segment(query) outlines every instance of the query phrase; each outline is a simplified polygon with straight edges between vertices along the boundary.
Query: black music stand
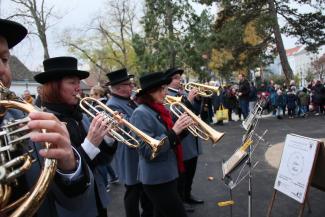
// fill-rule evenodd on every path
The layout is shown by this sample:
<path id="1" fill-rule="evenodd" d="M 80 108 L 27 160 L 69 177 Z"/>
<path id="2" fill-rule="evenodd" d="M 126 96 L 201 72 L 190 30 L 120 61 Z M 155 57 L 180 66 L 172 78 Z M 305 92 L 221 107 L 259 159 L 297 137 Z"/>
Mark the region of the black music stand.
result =
<path id="1" fill-rule="evenodd" d="M 233 189 L 248 176 L 248 217 L 252 217 L 252 172 L 258 163 L 257 161 L 253 166 L 252 161 L 253 153 L 255 149 L 260 143 L 262 140 L 265 144 L 264 136 L 268 130 L 265 130 L 263 134 L 260 136 L 256 134 L 255 130 L 257 126 L 262 112 L 261 105 L 257 105 L 255 110 L 247 118 L 251 122 L 247 125 L 248 128 L 244 127 L 246 131 L 243 137 L 243 144 L 241 148 L 237 149 L 233 156 L 229 160 L 234 156 L 236 157 L 236 152 L 241 151 L 242 153 L 237 154 L 238 159 L 234 159 L 238 161 L 230 165 L 234 167 L 228 170 L 227 174 L 225 174 L 225 170 L 224 166 L 225 162 L 224 161 L 222 165 L 223 175 L 223 179 L 225 184 L 230 190 L 230 196 L 232 199 L 232 189 Z M 235 183 L 230 174 L 234 171 L 241 166 L 239 174 L 235 181 Z M 247 166 L 249 171 L 241 177 L 243 170 Z M 253 137 L 258 139 L 253 146 Z M 231 217 L 232 215 L 232 206 L 231 208 Z M 247 153 L 243 153 L 243 149 Z M 247 140 L 252 140 L 250 141 Z"/>

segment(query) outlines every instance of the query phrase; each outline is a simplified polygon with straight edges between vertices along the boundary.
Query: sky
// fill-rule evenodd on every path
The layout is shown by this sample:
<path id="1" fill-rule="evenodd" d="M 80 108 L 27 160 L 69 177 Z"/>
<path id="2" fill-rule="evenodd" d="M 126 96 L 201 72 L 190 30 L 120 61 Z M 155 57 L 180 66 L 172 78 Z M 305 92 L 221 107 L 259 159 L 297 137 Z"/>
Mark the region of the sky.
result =
<path id="1" fill-rule="evenodd" d="M 90 18 L 95 17 L 101 13 L 105 9 L 107 0 L 64 0 L 52 0 L 47 2 L 54 6 L 55 15 L 62 17 L 58 20 L 52 20 L 53 26 L 49 29 L 47 34 L 48 38 L 50 56 L 53 57 L 57 56 L 70 55 L 66 48 L 65 48 L 59 43 L 59 39 L 62 38 L 62 33 L 67 29 L 76 28 L 81 29 L 86 27 L 90 22 Z M 43 53 L 43 49 L 38 38 L 34 36 L 30 36 L 25 39 L 11 51 L 12 54 L 17 56 L 31 71 L 42 70 Z M 0 0 L 0 17 L 3 18 L 7 17 L 15 11 L 15 6 L 8 0 Z M 297 40 L 294 38 L 290 38 L 283 36 L 284 44 L 286 49 L 294 47 Z M 143 0 L 130 0 L 136 2 L 137 11 L 140 19 L 142 12 L 143 4 Z M 199 13 L 203 8 L 200 4 L 193 4 L 195 10 Z M 210 10 L 214 12 L 218 9 L 213 6 Z"/>

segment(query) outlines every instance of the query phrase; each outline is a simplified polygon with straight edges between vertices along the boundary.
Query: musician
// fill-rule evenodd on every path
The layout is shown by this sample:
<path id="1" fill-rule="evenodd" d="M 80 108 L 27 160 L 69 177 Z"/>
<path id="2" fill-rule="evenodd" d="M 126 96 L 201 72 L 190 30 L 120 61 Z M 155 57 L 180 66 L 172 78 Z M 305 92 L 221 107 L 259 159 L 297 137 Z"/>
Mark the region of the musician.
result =
<path id="1" fill-rule="evenodd" d="M 30 135 L 31 142 L 28 145 L 29 147 L 40 151 L 33 156 L 36 161 L 32 166 L 18 181 L 19 185 L 12 192 L 16 198 L 20 197 L 33 187 L 42 169 L 43 157 L 56 159 L 58 163 L 56 174 L 43 203 L 34 216 L 44 217 L 45 216 L 51 217 L 66 216 L 94 216 L 85 211 L 82 215 L 79 211 L 81 207 L 87 204 L 94 187 L 90 171 L 76 150 L 72 148 L 67 129 L 63 123 L 61 122 L 52 114 L 44 112 L 34 112 L 29 114 L 30 120 L 28 126 L 30 130 L 37 130 Z M 18 23 L 0 18 L 0 80 L 8 89 L 11 84 L 12 76 L 9 64 L 10 57 L 10 53 L 9 49 L 13 48 L 17 44 L 27 35 L 27 29 Z M 3 120 L 8 119 L 19 119 L 25 116 L 23 113 L 15 109 L 11 109 L 6 112 L 5 117 L 1 118 L 1 125 L 4 125 Z M 39 142 L 47 142 L 51 143 L 51 149 L 47 150 L 42 149 Z M 46 129 L 47 133 L 37 133 L 42 129 Z M 0 211 L 0 215 L 6 216 L 7 214 Z M 88 210 L 92 210 L 91 205 Z"/>
<path id="2" fill-rule="evenodd" d="M 102 86 L 97 85 L 95 86 L 93 86 L 90 90 L 90 97 L 92 97 L 96 99 L 105 104 L 107 103 L 108 99 L 105 92 L 104 88 L 100 87 Z"/>
<path id="3" fill-rule="evenodd" d="M 249 99 L 250 89 L 250 85 L 248 81 L 243 73 L 241 73 L 238 75 L 239 81 L 239 87 L 238 91 L 239 101 L 239 105 L 244 118 L 245 120 L 248 115 L 249 111 Z"/>
<path id="4" fill-rule="evenodd" d="M 44 71 L 34 76 L 35 80 L 42 85 L 42 106 L 59 118 L 61 121 L 66 123 L 72 145 L 77 148 L 81 155 L 91 169 L 94 177 L 95 187 L 95 193 L 92 198 L 88 200 L 88 206 L 79 208 L 87 213 L 92 208 L 92 216 L 107 217 L 107 207 L 109 200 L 102 177 L 99 170 L 103 164 L 107 164 L 110 158 L 110 149 L 111 145 L 107 144 L 114 141 L 107 142 L 103 140 L 109 129 L 107 129 L 107 122 L 102 115 L 97 115 L 91 122 L 85 114 L 83 114 L 79 106 L 80 80 L 89 77 L 89 72 L 78 70 L 77 65 L 77 59 L 70 57 L 57 57 L 47 59 L 43 61 Z M 84 216 L 83 212 L 80 216 Z"/>
<path id="5" fill-rule="evenodd" d="M 99 167 L 99 171 L 103 178 L 105 186 L 106 186 L 106 191 L 110 191 L 110 183 L 115 183 L 119 182 L 118 176 L 116 174 L 112 166 L 111 167 L 111 163 L 107 163 Z M 105 104 L 106 104 L 108 100 L 106 96 L 105 91 L 101 86 L 97 85 L 95 86 L 93 86 L 90 90 L 90 97 L 91 97 Z M 115 143 L 113 143 L 114 146 L 111 147 L 112 152 L 110 157 L 112 158 L 106 160 L 109 162 L 111 162 L 116 150 L 117 146 L 117 142 Z M 108 179 L 107 175 L 111 176 L 109 182 Z"/>
<path id="6" fill-rule="evenodd" d="M 151 202 L 143 192 L 142 185 L 137 178 L 139 156 L 137 150 L 119 142 L 115 156 L 117 161 L 117 168 L 119 179 L 125 185 L 124 204 L 125 212 L 127 217 L 140 217 L 139 203 L 140 201 L 143 210 L 142 217 L 148 217 L 152 216 L 153 210 Z M 111 93 L 111 97 L 107 103 L 107 105 L 115 111 L 120 112 L 125 119 L 129 120 L 137 105 L 130 99 L 134 85 L 133 81 L 131 80 L 134 76 L 128 74 L 127 70 L 124 68 L 108 73 L 107 76 L 109 80 L 108 84 L 110 87 Z"/>
<path id="7" fill-rule="evenodd" d="M 180 141 L 183 147 L 183 156 L 185 168 L 185 172 L 180 176 L 179 183 L 180 193 L 184 201 L 189 204 L 200 204 L 204 203 L 204 201 L 195 197 L 191 193 L 193 180 L 195 175 L 197 164 L 198 157 L 202 152 L 202 148 L 199 142 L 197 137 L 195 137 L 190 133 L 184 138 Z M 179 90 L 181 86 L 180 81 L 183 70 L 179 68 L 172 68 L 164 72 L 166 76 L 171 78 L 171 82 L 169 85 L 168 95 L 176 96 L 178 95 L 173 89 Z M 198 93 L 196 89 L 192 89 L 187 96 L 182 94 L 182 102 L 190 109 L 197 114 L 199 113 L 199 107 L 195 101 L 196 96 L 198 96 Z M 190 207 L 186 206 L 189 210 L 190 211 Z"/>
<path id="8" fill-rule="evenodd" d="M 155 72 L 140 77 L 140 82 L 141 90 L 138 94 L 140 106 L 134 110 L 130 121 L 137 128 L 151 137 L 160 140 L 164 139 L 164 143 L 155 159 L 151 159 L 151 149 L 149 145 L 145 143 L 141 143 L 139 149 L 139 167 L 138 178 L 143 185 L 144 192 L 147 194 L 154 206 L 154 217 L 183 217 L 187 216 L 181 199 L 177 189 L 178 170 L 182 172 L 184 168 L 182 156 L 182 149 L 178 137 L 182 131 L 192 124 L 192 120 L 188 115 L 184 114 L 173 124 L 171 116 L 169 112 L 164 105 L 164 100 L 167 90 L 167 85 L 170 81 L 170 78 L 166 78 L 162 72 Z"/>

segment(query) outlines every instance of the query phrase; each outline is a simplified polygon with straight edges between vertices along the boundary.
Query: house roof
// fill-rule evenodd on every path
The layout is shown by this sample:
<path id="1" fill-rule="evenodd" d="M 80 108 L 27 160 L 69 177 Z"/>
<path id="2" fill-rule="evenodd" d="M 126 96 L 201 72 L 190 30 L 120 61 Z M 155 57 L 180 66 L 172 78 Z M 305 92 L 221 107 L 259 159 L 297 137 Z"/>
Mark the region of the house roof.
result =
<path id="1" fill-rule="evenodd" d="M 299 52 L 302 47 L 303 46 L 296 46 L 298 47 L 291 48 L 286 50 L 286 53 L 288 57 L 291 56 L 292 56 L 297 53 Z"/>
<path id="2" fill-rule="evenodd" d="M 28 69 L 16 56 L 11 56 L 9 63 L 11 69 L 12 75 L 12 80 L 15 81 L 23 81 L 27 80 L 31 81 L 35 81 L 33 77 L 34 77 L 34 75 L 38 73 L 34 72 L 33 72 Z"/>

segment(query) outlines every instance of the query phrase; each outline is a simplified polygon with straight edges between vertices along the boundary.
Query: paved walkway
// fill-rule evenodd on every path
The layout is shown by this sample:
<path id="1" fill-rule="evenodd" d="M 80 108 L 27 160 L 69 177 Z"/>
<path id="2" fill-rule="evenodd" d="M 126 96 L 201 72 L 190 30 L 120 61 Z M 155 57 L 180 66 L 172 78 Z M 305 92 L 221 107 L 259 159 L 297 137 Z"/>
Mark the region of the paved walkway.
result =
<path id="1" fill-rule="evenodd" d="M 254 160 L 259 162 L 253 173 L 253 217 L 262 217 L 266 216 L 267 208 L 273 192 L 273 187 L 285 137 L 289 133 L 293 133 L 314 138 L 325 138 L 325 117 L 314 117 L 278 120 L 272 117 L 265 117 L 260 122 L 257 132 L 261 133 L 268 128 L 268 133 L 264 136 L 268 144 L 261 144 L 255 151 Z M 216 126 L 216 130 L 226 132 L 224 137 L 214 148 L 209 144 L 203 144 L 204 153 L 199 159 L 196 175 L 193 186 L 193 194 L 205 200 L 205 204 L 195 206 L 195 212 L 188 215 L 190 217 L 230 217 L 230 207 L 219 208 L 216 204 L 218 201 L 224 201 L 229 199 L 229 190 L 222 180 L 222 173 L 221 168 L 222 160 L 227 160 L 240 145 L 244 131 L 240 126 L 240 122 L 235 122 L 226 123 L 222 126 Z M 233 190 L 233 198 L 235 202 L 232 212 L 232 217 L 242 217 L 247 216 L 247 190 L 248 184 L 246 179 Z M 298 213 L 299 204 L 286 196 L 278 194 L 272 217 L 296 217 Z M 111 191 L 112 201 L 109 207 L 109 217 L 124 217 L 123 201 L 124 187 L 121 185 L 113 185 Z M 310 200 L 312 211 L 311 215 L 305 212 L 305 216 L 312 217 L 325 217 L 325 193 L 312 188 L 310 195 Z M 213 176 L 213 181 L 208 178 Z"/>

